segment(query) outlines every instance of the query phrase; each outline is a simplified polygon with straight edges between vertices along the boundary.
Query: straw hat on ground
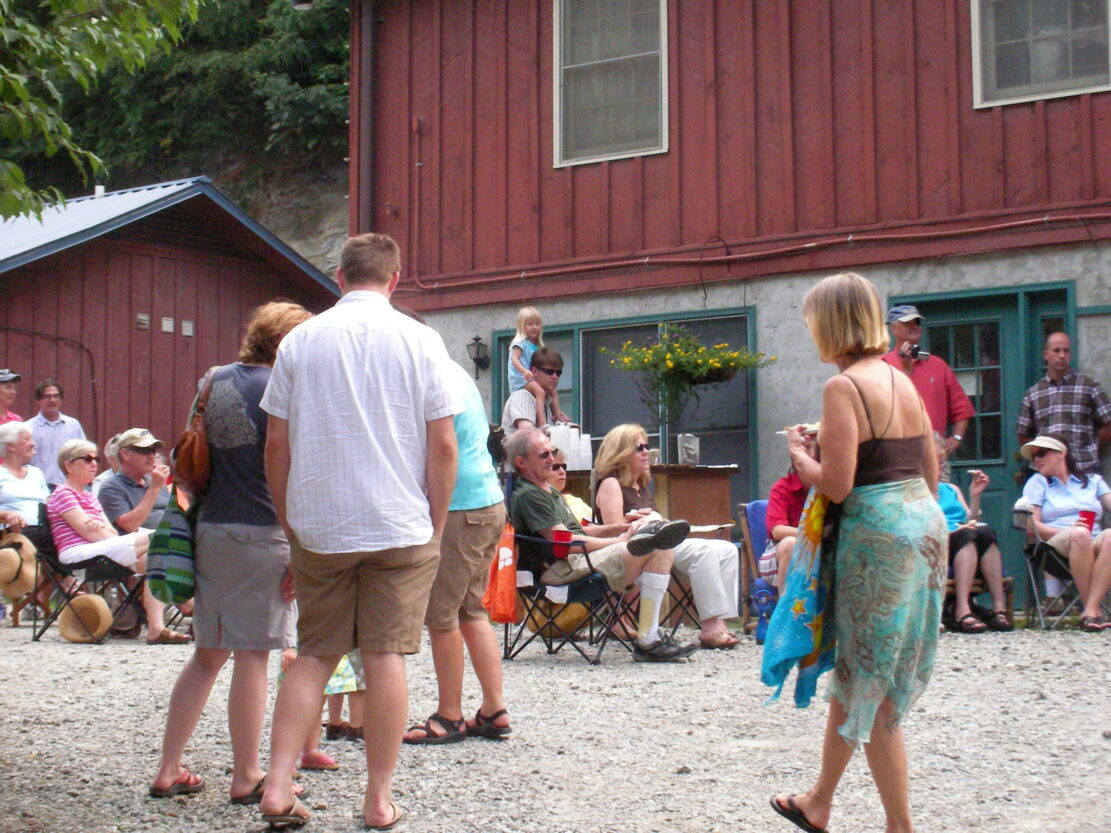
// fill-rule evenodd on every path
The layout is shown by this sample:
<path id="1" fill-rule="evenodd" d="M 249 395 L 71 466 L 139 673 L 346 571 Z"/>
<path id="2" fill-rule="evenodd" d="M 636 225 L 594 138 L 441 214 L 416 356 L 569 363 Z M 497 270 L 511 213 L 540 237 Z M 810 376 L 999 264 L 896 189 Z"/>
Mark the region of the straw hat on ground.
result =
<path id="1" fill-rule="evenodd" d="M 22 534 L 12 533 L 0 538 L 0 595 L 15 599 L 30 591 L 35 586 L 35 559 L 36 549 L 32 542 Z"/>
<path id="2" fill-rule="evenodd" d="M 112 614 L 105 599 L 95 594 L 84 594 L 75 598 L 59 616 L 57 624 L 61 636 L 68 641 L 78 643 L 87 643 L 99 640 L 107 633 L 112 623 Z M 88 633 L 92 632 L 92 639 Z M 86 627 L 81 626 L 83 621 Z"/>

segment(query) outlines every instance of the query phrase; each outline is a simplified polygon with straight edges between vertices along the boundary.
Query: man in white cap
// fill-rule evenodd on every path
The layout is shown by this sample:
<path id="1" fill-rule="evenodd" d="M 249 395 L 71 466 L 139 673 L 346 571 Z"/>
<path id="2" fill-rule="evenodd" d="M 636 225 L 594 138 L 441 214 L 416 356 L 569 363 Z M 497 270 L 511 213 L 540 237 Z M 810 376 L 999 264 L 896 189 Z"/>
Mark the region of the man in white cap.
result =
<path id="1" fill-rule="evenodd" d="M 1071 342 L 1068 335 L 1062 332 L 1054 332 L 1047 337 L 1043 351 L 1047 374 L 1025 392 L 1017 422 L 1017 437 L 1021 447 L 1038 435 L 1059 435 L 1066 441 L 1079 470 L 1087 474 L 1100 474 L 1100 447 L 1111 442 L 1111 401 L 1099 383 L 1071 367 Z"/>
<path id="2" fill-rule="evenodd" d="M 141 528 L 155 529 L 161 519 L 169 500 L 169 492 L 165 485 L 169 476 L 169 468 L 158 461 L 157 454 L 163 443 L 144 428 L 131 428 L 120 435 L 118 441 L 120 469 L 103 483 L 98 493 L 98 498 L 107 517 L 123 535 Z"/>
<path id="3" fill-rule="evenodd" d="M 889 308 L 887 316 L 895 347 L 881 358 L 889 364 L 904 371 L 909 377 L 921 396 L 933 428 L 945 438 L 945 454 L 947 459 L 960 445 L 975 409 L 947 363 L 938 357 L 918 351 L 924 318 L 914 305 L 903 304 Z"/>

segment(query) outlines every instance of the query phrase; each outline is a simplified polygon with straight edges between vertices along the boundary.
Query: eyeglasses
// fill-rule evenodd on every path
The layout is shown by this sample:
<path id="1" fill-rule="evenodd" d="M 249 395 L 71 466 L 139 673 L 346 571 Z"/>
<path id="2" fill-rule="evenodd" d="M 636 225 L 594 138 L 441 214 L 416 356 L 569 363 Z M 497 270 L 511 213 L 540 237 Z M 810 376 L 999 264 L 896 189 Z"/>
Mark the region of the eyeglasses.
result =
<path id="1" fill-rule="evenodd" d="M 546 450 L 537 454 L 539 459 L 546 460 L 551 458 L 552 454 L 551 450 Z"/>
<path id="2" fill-rule="evenodd" d="M 535 369 L 549 375 L 554 376 L 558 378 L 562 376 L 563 370 L 561 369 L 553 369 L 549 368 L 537 367 Z"/>
<path id="3" fill-rule="evenodd" d="M 566 471 L 568 467 L 566 463 L 553 463 L 551 467 L 553 471 Z"/>
<path id="4" fill-rule="evenodd" d="M 158 446 L 147 448 L 129 447 L 126 450 L 147 456 L 152 456 L 158 452 Z"/>
<path id="5" fill-rule="evenodd" d="M 93 463 L 97 461 L 97 457 L 94 455 L 85 455 L 75 458 L 71 458 L 71 462 L 82 461 L 86 463 Z"/>
<path id="6" fill-rule="evenodd" d="M 646 443 L 640 443 L 635 446 L 634 450 L 639 453 L 649 451 L 651 447 Z"/>

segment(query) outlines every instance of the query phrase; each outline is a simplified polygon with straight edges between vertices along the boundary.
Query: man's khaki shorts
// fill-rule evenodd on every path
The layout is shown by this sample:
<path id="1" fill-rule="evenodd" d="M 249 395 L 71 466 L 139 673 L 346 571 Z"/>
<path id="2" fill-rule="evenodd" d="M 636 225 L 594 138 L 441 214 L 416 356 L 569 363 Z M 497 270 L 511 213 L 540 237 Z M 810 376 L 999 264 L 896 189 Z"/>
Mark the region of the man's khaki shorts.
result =
<path id="1" fill-rule="evenodd" d="M 370 552 L 320 554 L 305 550 L 295 538 L 291 541 L 291 566 L 299 610 L 298 627 L 298 652 L 311 656 L 343 655 L 355 648 L 368 652 L 413 654 L 419 651 L 422 625 L 429 594 L 438 567 L 440 540 L 435 537 L 424 545 Z"/>
<path id="2" fill-rule="evenodd" d="M 489 567 L 506 521 L 505 503 L 500 502 L 482 509 L 449 511 L 440 546 L 441 557 L 430 596 L 424 623 L 431 629 L 450 630 L 457 628 L 460 621 L 487 621 L 488 615 L 482 603 L 489 576 Z"/>
<path id="3" fill-rule="evenodd" d="M 590 566 L 604 577 L 612 590 L 621 593 L 625 592 L 629 584 L 624 559 L 628 551 L 624 542 L 612 544 L 589 554 L 589 560 L 578 550 L 570 553 L 567 558 L 554 561 L 540 577 L 541 583 L 553 585 L 565 585 L 586 577 L 592 573 Z"/>

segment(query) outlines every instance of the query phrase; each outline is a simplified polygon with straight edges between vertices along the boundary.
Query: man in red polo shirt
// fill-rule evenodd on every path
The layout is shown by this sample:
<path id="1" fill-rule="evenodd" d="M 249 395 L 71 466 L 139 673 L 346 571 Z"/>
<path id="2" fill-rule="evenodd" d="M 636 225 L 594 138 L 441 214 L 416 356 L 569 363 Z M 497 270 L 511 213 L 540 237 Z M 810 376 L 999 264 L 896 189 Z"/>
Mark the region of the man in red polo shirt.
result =
<path id="1" fill-rule="evenodd" d="M 975 415 L 975 409 L 950 368 L 945 361 L 936 356 L 925 354 L 916 357 L 911 354 L 920 342 L 923 317 L 914 305 L 897 305 L 888 310 L 888 320 L 894 340 L 894 349 L 883 356 L 883 360 L 907 373 L 922 398 L 933 429 L 944 437 L 946 460 L 958 448 L 968 427 L 970 418 Z"/>

